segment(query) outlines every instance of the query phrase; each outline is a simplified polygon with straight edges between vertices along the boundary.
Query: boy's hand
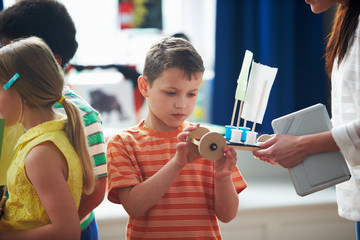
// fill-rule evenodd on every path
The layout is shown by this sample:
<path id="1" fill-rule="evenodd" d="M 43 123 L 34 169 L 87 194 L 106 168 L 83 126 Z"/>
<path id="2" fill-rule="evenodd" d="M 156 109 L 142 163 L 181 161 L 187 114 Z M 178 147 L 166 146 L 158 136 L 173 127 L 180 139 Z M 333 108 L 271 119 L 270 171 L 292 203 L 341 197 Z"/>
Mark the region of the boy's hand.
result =
<path id="1" fill-rule="evenodd" d="M 192 153 L 188 150 L 188 144 L 186 141 L 187 137 L 189 136 L 190 132 L 196 130 L 199 126 L 201 124 L 196 124 L 188 127 L 183 130 L 177 137 L 178 139 L 177 150 L 176 154 L 174 158 L 177 163 L 181 168 L 185 167 L 188 163 L 191 163 L 202 157 L 200 155 L 196 155 Z"/>
<path id="2" fill-rule="evenodd" d="M 228 146 L 223 149 L 224 153 L 224 156 L 219 159 L 215 161 L 215 164 L 214 177 L 219 179 L 224 177 L 231 176 L 232 171 L 236 165 L 237 157 L 236 151 L 232 148 L 232 147 Z"/>

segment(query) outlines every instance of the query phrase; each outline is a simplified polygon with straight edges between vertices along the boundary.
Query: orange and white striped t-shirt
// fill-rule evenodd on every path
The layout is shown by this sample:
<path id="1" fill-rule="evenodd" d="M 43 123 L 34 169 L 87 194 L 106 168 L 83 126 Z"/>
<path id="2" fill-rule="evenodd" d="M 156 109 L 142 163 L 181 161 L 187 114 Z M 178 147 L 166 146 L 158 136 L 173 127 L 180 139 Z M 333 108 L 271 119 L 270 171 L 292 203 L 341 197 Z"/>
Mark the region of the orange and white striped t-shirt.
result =
<path id="1" fill-rule="evenodd" d="M 214 162 L 202 158 L 193 163 L 187 164 L 162 198 L 143 216 L 136 218 L 130 216 L 126 233 L 127 239 L 221 239 L 219 227 L 214 210 L 214 180 L 213 176 Z M 107 149 L 108 169 L 108 186 L 109 190 L 108 199 L 113 202 L 121 204 L 118 197 L 116 189 L 135 185 L 147 180 L 164 166 L 176 154 L 177 136 L 189 123 L 185 123 L 177 129 L 169 132 L 162 132 L 149 129 L 142 121 L 138 126 L 121 131 L 110 138 Z M 236 167 L 232 174 L 233 183 L 238 194 L 247 187 L 245 181 Z"/>

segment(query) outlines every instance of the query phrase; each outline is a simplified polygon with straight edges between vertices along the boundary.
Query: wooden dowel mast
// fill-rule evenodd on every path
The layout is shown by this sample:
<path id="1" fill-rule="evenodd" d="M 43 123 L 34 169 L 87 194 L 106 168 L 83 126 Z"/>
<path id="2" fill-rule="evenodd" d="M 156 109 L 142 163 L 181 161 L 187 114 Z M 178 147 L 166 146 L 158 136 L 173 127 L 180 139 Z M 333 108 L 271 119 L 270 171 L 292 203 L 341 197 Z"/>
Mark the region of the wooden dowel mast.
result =
<path id="1" fill-rule="evenodd" d="M 231 122 L 230 126 L 233 126 L 235 116 L 237 105 L 238 99 L 235 99 L 235 101 L 233 111 Z"/>
<path id="2" fill-rule="evenodd" d="M 243 106 L 244 101 L 241 101 L 239 112 L 238 116 L 237 125 L 237 129 L 239 129 L 240 121 L 242 112 Z"/>
<path id="3" fill-rule="evenodd" d="M 253 122 L 253 126 L 251 131 L 254 132 L 256 124 L 256 122 Z"/>

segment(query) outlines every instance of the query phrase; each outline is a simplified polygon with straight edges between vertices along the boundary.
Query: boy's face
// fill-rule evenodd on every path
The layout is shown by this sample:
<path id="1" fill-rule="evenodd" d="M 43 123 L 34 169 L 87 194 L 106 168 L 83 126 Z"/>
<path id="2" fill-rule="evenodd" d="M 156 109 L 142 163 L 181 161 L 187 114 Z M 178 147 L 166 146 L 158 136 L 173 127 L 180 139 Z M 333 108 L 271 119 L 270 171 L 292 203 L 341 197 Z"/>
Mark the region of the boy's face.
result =
<path id="1" fill-rule="evenodd" d="M 200 72 L 191 76 L 191 80 L 188 79 L 188 75 L 184 73 L 184 71 L 178 68 L 173 67 L 165 70 L 160 77 L 156 79 L 150 87 L 145 79 L 146 89 L 143 93 L 147 100 L 149 111 L 148 115 L 145 121 L 145 124 L 152 129 L 160 131 L 170 131 L 179 127 L 189 116 L 191 114 L 196 103 L 197 97 L 202 80 L 203 74 L 204 73 Z"/>

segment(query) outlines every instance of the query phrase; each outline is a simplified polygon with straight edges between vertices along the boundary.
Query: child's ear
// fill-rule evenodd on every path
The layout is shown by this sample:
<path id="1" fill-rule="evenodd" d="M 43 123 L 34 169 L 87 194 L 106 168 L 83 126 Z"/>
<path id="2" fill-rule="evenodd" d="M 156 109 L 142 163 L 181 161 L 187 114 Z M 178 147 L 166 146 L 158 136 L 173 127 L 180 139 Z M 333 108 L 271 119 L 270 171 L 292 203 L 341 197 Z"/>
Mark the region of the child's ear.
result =
<path id="1" fill-rule="evenodd" d="M 60 55 L 56 54 L 55 57 L 57 63 L 61 66 L 62 62 L 62 57 Z"/>
<path id="2" fill-rule="evenodd" d="M 148 97 L 148 82 L 145 77 L 141 75 L 141 76 L 138 77 L 138 88 L 141 93 L 145 98 Z"/>

